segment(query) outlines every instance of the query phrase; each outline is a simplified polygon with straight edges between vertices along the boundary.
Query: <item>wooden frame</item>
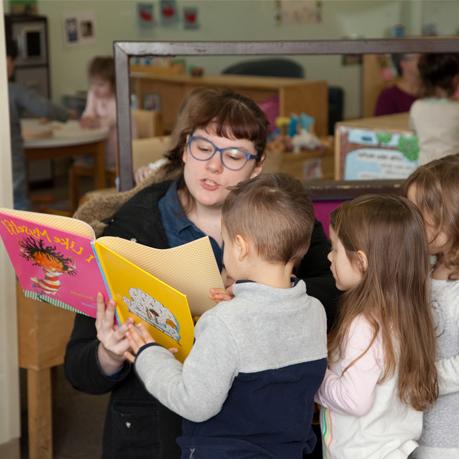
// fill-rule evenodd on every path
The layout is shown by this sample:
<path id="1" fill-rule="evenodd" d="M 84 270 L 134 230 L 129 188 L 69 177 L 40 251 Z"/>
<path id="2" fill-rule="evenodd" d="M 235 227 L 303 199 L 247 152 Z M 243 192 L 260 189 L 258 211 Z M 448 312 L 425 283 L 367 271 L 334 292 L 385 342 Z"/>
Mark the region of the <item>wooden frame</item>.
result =
<path id="1" fill-rule="evenodd" d="M 459 52 L 459 38 L 446 38 L 381 39 L 347 40 L 313 40 L 309 41 L 257 42 L 130 42 L 122 41 L 114 42 L 114 50 L 116 77 L 117 116 L 119 147 L 117 168 L 119 173 L 119 187 L 122 192 L 133 187 L 133 177 L 130 114 L 129 110 L 130 104 L 129 58 L 145 56 L 182 56 L 249 55 L 320 55 L 343 54 L 374 54 L 397 53 L 424 53 Z"/>

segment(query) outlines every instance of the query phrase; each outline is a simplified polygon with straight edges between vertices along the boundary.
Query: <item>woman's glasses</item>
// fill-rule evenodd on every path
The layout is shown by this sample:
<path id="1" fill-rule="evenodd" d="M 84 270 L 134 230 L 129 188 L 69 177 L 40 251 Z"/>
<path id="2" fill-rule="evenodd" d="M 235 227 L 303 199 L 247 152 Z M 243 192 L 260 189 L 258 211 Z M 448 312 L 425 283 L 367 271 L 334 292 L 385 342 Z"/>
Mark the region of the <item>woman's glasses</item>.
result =
<path id="1" fill-rule="evenodd" d="M 190 153 L 194 159 L 201 161 L 205 161 L 209 160 L 218 152 L 220 156 L 223 166 L 230 170 L 235 171 L 242 169 L 249 160 L 256 160 L 257 155 L 244 151 L 236 147 L 220 148 L 216 146 L 213 142 L 203 137 L 191 135 L 188 141 L 188 146 Z"/>

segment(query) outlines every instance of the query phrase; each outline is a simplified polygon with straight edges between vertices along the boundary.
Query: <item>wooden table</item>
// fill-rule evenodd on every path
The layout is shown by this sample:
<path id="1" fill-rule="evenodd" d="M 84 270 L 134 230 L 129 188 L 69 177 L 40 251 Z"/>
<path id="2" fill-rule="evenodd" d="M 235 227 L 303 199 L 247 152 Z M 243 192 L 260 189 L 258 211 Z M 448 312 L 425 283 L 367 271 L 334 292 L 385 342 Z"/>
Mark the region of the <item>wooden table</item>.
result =
<path id="1" fill-rule="evenodd" d="M 70 335 L 75 314 L 39 301 L 27 298 L 23 294 L 21 288 L 17 284 L 17 297 L 19 366 L 27 371 L 28 438 L 29 442 L 29 459 L 52 459 L 53 455 L 52 424 L 52 397 L 51 368 L 63 364 L 66 345 Z"/>
<path id="2" fill-rule="evenodd" d="M 80 128 L 77 121 L 70 121 L 64 124 L 56 123 L 51 124 L 55 127 L 50 135 L 40 138 L 40 126 L 43 132 L 47 129 L 47 125 L 40 125 L 38 120 L 21 120 L 24 138 L 24 146 L 26 157 L 28 163 L 35 160 L 54 159 L 65 157 L 83 156 L 92 155 L 94 158 L 95 173 L 94 178 L 94 184 L 96 189 L 101 189 L 105 187 L 105 141 L 108 134 L 108 128 L 102 128 L 90 130 Z M 37 134 L 34 136 L 34 129 Z"/>

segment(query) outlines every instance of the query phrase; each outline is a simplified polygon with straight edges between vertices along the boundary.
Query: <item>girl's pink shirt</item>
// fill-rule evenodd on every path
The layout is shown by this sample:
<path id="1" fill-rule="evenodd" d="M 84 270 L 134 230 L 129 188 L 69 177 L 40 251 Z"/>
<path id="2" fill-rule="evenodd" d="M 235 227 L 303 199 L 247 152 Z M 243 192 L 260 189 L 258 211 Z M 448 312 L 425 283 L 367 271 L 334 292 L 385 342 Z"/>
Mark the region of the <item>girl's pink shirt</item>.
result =
<path id="1" fill-rule="evenodd" d="M 337 362 L 332 362 L 326 372 L 325 377 L 316 396 L 316 402 L 338 413 L 357 416 L 362 416 L 368 413 L 374 404 L 377 384 L 383 372 L 384 364 L 382 341 L 378 335 L 366 353 L 356 361 L 343 373 L 344 369 L 367 349 L 373 336 L 373 331 L 368 321 L 362 316 L 358 316 L 351 324 L 342 358 Z"/>

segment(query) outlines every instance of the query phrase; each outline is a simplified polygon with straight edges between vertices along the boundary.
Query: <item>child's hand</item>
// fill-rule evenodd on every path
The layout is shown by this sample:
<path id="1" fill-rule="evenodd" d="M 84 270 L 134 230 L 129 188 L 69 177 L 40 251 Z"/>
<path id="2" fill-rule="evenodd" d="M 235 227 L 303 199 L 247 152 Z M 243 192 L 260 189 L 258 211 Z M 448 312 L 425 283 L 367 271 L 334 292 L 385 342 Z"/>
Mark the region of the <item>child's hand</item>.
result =
<path id="1" fill-rule="evenodd" d="M 138 352 L 140 348 L 146 344 L 155 342 L 154 340 L 144 326 L 141 323 L 136 325 L 130 324 L 126 333 L 126 337 L 129 343 L 132 353 L 126 350 L 125 355 L 126 359 L 133 363 Z"/>
<path id="2" fill-rule="evenodd" d="M 229 286 L 229 287 L 225 289 L 219 288 L 210 288 L 209 291 L 209 296 L 212 300 L 216 302 L 225 301 L 231 300 L 234 296 L 232 289 L 232 285 Z"/>
<path id="3" fill-rule="evenodd" d="M 80 125 L 82 128 L 91 129 L 95 129 L 100 127 L 100 122 L 101 121 L 96 118 L 92 117 L 82 117 L 80 120 Z"/>

